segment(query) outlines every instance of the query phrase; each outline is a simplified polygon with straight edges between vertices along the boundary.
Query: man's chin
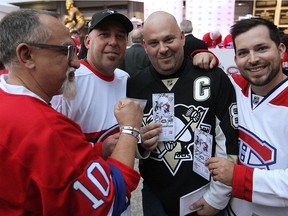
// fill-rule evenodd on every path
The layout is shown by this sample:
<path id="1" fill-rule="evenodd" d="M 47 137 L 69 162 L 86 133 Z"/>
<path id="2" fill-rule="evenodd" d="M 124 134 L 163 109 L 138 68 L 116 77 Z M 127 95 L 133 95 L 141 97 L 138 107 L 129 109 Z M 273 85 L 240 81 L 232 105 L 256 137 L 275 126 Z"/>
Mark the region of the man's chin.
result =
<path id="1" fill-rule="evenodd" d="M 66 80 L 66 81 L 63 85 L 61 89 L 62 94 L 65 99 L 69 100 L 73 100 L 76 96 L 77 91 L 76 88 L 76 84 L 75 80 L 71 81 Z"/>

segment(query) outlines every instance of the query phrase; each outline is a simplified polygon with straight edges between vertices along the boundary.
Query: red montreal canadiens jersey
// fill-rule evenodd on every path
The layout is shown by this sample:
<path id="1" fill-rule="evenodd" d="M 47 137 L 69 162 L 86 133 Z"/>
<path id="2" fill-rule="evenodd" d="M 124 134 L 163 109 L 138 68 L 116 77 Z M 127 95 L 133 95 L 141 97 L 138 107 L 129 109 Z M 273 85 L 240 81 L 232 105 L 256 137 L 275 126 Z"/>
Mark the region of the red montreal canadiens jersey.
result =
<path id="1" fill-rule="evenodd" d="M 53 215 L 58 216 L 79 215 L 121 215 L 114 212 L 126 206 L 126 197 L 130 197 L 132 191 L 137 187 L 140 177 L 138 173 L 129 167 L 112 158 L 105 161 L 96 153 L 81 131 L 80 127 L 74 122 L 54 109 L 33 93 L 21 86 L 13 86 L 6 83 L 7 75 L 2 75 L 0 85 L 0 126 L 1 130 L 0 149 L 0 215 L 14 216 L 23 215 Z"/>
<path id="2" fill-rule="evenodd" d="M 230 215 L 246 216 L 250 215 L 269 216 L 281 216 L 288 215 L 288 158 L 288 81 L 287 79 L 277 86 L 265 97 L 259 103 L 257 97 L 252 98 L 251 85 L 240 75 L 232 75 L 233 79 L 231 79 L 236 91 L 239 120 L 239 163 L 246 166 L 236 166 L 234 170 L 233 190 L 232 195 L 242 199 L 233 198 L 230 203 L 233 213 Z"/>

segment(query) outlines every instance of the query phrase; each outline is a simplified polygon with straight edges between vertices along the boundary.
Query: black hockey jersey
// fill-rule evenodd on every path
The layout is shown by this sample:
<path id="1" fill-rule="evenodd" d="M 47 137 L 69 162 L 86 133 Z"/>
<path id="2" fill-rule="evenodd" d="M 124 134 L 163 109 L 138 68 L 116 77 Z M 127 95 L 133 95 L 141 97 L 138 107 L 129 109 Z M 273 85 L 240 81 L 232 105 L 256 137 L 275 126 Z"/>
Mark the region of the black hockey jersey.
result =
<path id="1" fill-rule="evenodd" d="M 136 76 L 128 79 L 127 90 L 127 97 L 142 99 L 147 99 L 147 103 L 144 111 L 143 125 L 150 124 L 153 120 L 152 94 L 157 93 L 174 93 L 174 108 L 175 140 L 159 142 L 157 148 L 151 152 L 148 159 L 142 159 L 139 164 L 140 172 L 144 180 L 160 199 L 167 213 L 174 216 L 179 214 L 179 198 L 199 188 L 208 183 L 208 180 L 195 173 L 192 168 L 193 158 L 194 131 L 197 127 L 213 136 L 212 155 L 214 156 L 227 157 L 228 154 L 237 155 L 238 151 L 236 122 L 237 118 L 235 91 L 227 75 L 219 68 L 213 69 L 213 72 L 206 72 L 199 68 L 193 66 L 191 61 L 186 59 L 180 69 L 173 75 L 165 76 L 158 74 L 152 66 Z M 214 186 L 210 185 L 210 189 L 204 196 L 205 200 L 214 207 L 219 208 L 224 208 L 230 198 L 225 196 L 231 191 L 226 187 L 218 182 L 213 182 Z"/>

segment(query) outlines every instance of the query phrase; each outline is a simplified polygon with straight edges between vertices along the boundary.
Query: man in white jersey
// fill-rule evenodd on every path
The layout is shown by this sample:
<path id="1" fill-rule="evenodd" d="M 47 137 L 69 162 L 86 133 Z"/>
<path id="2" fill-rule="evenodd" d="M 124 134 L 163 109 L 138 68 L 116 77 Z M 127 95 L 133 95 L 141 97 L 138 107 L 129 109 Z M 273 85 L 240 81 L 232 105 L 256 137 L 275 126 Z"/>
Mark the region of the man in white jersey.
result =
<path id="1" fill-rule="evenodd" d="M 120 98 L 126 97 L 126 85 L 129 75 L 124 71 L 117 68 L 117 67 L 124 57 L 127 44 L 127 35 L 133 29 L 133 25 L 129 19 L 125 16 L 112 10 L 107 9 L 98 12 L 94 14 L 88 28 L 88 33 L 85 37 L 84 42 L 87 49 L 87 58 L 80 60 L 80 68 L 76 70 L 75 77 L 77 84 L 77 94 L 75 100 L 68 100 L 61 96 L 54 97 L 52 103 L 53 107 L 78 123 L 86 136 L 87 140 L 93 142 L 101 142 L 106 140 L 105 145 L 97 145 L 98 150 L 102 154 L 104 158 L 108 156 L 114 147 L 119 136 L 119 128 L 116 119 L 113 114 L 114 105 L 118 102 Z M 156 143 L 157 137 L 157 133 L 160 132 L 160 124 L 156 123 L 148 126 L 149 134 L 145 134 L 145 129 L 141 131 L 142 135 L 142 139 L 146 142 Z M 106 138 L 110 136 L 110 143 Z"/>
<path id="2" fill-rule="evenodd" d="M 231 30 L 234 45 L 235 55 L 235 61 L 240 71 L 241 75 L 232 75 L 232 82 L 236 91 L 239 117 L 239 163 L 235 165 L 222 158 L 212 158 L 207 161 L 207 165 L 213 175 L 213 179 L 232 186 L 232 198 L 228 207 L 228 215 L 248 216 L 252 215 L 267 216 L 281 216 L 288 215 L 288 162 L 287 158 L 288 152 L 288 146 L 286 142 L 288 135 L 287 121 L 288 117 L 288 80 L 286 76 L 282 71 L 280 60 L 283 56 L 285 51 L 285 45 L 280 42 L 279 32 L 276 26 L 272 23 L 266 20 L 258 18 L 253 18 L 240 21 L 233 26 Z"/>

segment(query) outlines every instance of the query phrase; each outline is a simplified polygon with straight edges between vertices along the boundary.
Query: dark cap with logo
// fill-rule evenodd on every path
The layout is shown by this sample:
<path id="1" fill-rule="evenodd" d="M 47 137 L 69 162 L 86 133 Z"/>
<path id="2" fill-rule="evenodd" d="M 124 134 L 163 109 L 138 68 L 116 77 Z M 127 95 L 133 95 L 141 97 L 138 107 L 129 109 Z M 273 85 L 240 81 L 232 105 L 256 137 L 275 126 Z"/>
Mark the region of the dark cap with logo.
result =
<path id="1" fill-rule="evenodd" d="M 109 19 L 118 21 L 123 24 L 127 32 L 127 34 L 133 30 L 133 25 L 132 23 L 125 15 L 121 14 L 114 10 L 106 9 L 95 13 L 92 17 L 92 19 L 90 23 L 88 25 L 88 34 L 95 28 L 103 21 Z"/>

